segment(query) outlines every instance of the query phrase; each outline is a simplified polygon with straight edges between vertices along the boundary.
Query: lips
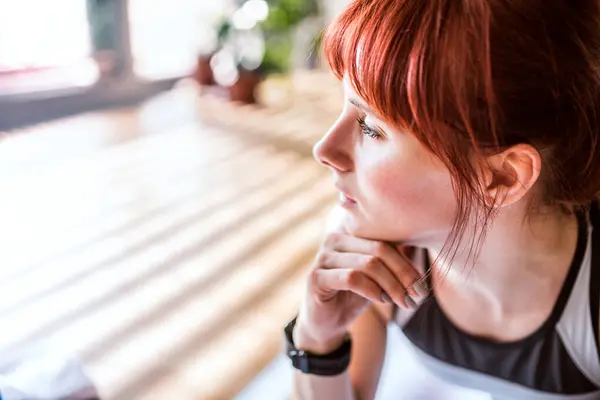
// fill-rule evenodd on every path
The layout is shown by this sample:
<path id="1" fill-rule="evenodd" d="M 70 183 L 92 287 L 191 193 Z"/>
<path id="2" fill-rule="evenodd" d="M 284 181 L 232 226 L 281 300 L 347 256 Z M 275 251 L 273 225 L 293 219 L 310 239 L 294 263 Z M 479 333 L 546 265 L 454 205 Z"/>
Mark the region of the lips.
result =
<path id="1" fill-rule="evenodd" d="M 335 185 L 335 186 L 339 192 L 345 196 L 345 197 L 354 201 L 353 197 L 349 194 L 349 192 L 340 182 L 336 182 Z"/>
<path id="2" fill-rule="evenodd" d="M 356 200 L 348 194 L 349 193 L 340 186 L 342 185 L 337 184 L 335 185 L 339 192 L 339 202 L 344 206 L 351 206 L 357 204 Z"/>
<path id="3" fill-rule="evenodd" d="M 357 205 L 357 202 L 353 199 L 347 196 L 344 192 L 340 192 L 339 197 L 339 202 L 342 207 L 347 208 L 352 208 Z"/>
<path id="4" fill-rule="evenodd" d="M 340 191 L 339 196 L 340 201 L 345 202 L 352 202 L 356 203 L 356 202 L 353 198 L 349 197 L 346 193 Z"/>

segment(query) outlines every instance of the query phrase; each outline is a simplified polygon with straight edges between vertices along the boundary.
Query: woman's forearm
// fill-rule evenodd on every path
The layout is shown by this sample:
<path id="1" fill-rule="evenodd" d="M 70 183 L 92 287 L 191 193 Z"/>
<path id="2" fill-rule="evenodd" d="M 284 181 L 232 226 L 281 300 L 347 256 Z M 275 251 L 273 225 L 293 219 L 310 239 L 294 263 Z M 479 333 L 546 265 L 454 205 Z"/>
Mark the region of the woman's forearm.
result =
<path id="1" fill-rule="evenodd" d="M 357 400 L 353 392 L 350 376 L 347 371 L 339 375 L 328 377 L 313 375 L 309 374 L 305 374 L 300 371 L 295 371 L 294 380 L 294 385 L 295 399 L 300 400 Z"/>

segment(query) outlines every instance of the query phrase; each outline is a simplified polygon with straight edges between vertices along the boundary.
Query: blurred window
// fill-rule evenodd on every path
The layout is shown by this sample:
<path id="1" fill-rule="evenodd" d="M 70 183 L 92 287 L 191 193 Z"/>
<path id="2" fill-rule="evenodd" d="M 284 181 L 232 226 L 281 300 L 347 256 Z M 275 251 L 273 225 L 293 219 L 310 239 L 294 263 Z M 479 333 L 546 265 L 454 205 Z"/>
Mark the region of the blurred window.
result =
<path id="1" fill-rule="evenodd" d="M 196 65 L 198 53 L 202 43 L 210 33 L 210 27 L 224 12 L 230 2 L 225 0 L 179 0 L 175 3 L 171 0 L 130 0 L 130 21 L 131 41 L 135 73 L 139 76 L 150 79 L 156 79 L 187 75 L 192 72 Z"/>
<path id="2" fill-rule="evenodd" d="M 86 2 L 82 0 L 0 0 L 0 93 L 18 93 L 78 86 L 92 85 L 97 80 L 97 68 L 90 56 L 91 50 L 89 26 L 86 11 Z"/>

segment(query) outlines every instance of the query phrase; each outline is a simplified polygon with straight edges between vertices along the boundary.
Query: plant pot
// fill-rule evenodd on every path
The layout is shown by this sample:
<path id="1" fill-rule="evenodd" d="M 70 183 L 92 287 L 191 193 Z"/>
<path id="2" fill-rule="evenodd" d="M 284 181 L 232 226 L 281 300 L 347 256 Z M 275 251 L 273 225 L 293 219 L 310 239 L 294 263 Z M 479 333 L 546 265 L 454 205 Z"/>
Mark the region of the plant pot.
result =
<path id="1" fill-rule="evenodd" d="M 239 78 L 236 83 L 229 87 L 229 95 L 231 101 L 239 102 L 248 104 L 252 104 L 256 103 L 256 89 L 262 80 L 261 74 L 256 71 L 240 70 L 239 73 Z"/>
<path id="2" fill-rule="evenodd" d="M 211 86 L 215 84 L 214 78 L 210 62 L 212 55 L 210 56 L 199 56 L 197 62 L 196 71 L 195 69 L 194 77 L 198 84 L 204 86 Z"/>

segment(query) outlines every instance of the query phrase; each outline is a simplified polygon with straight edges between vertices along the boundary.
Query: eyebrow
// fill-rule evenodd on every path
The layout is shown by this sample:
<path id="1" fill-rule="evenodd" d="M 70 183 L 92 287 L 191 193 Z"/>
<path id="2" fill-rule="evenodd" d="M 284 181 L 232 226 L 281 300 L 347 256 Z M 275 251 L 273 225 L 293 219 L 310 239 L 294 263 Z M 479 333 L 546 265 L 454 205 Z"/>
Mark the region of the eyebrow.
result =
<path id="1" fill-rule="evenodd" d="M 354 99 L 349 99 L 348 101 L 353 105 L 359 109 L 366 113 L 371 114 L 376 116 L 377 114 L 371 109 L 365 105 L 358 101 Z"/>

